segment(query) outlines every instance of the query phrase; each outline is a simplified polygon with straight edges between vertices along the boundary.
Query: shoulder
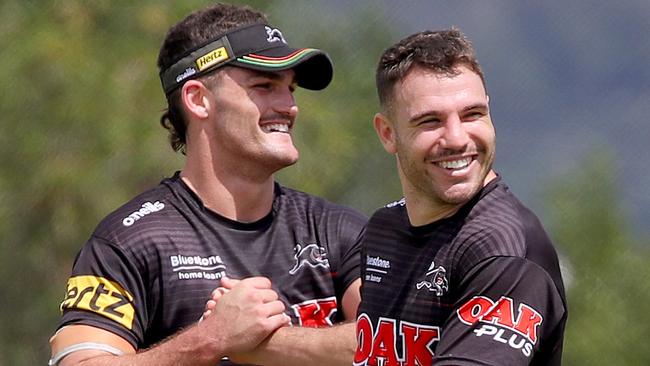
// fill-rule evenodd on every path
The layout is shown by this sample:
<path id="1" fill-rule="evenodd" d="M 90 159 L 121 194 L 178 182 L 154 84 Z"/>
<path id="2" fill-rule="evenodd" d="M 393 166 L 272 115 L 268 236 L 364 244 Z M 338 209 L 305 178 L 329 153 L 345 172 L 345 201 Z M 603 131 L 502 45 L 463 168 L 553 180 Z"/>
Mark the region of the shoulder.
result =
<path id="1" fill-rule="evenodd" d="M 377 249 L 382 247 L 386 247 L 387 243 L 405 243 L 412 238 L 411 228 L 406 211 L 404 200 L 400 200 L 385 205 L 376 210 L 371 216 L 366 227 L 364 239 L 364 247 L 369 248 Z"/>
<path id="2" fill-rule="evenodd" d="M 312 218 L 344 220 L 363 225 L 367 222 L 367 217 L 358 211 L 348 206 L 335 203 L 320 197 L 277 184 L 278 199 L 280 204 L 278 210 L 282 213 L 295 213 L 308 216 Z"/>
<path id="3" fill-rule="evenodd" d="M 550 240 L 536 215 L 519 201 L 503 182 L 498 181 L 488 192 L 484 193 L 467 214 L 456 240 L 456 247 L 463 266 L 467 268 L 486 258 L 500 256 L 509 256 L 525 258 L 537 263 L 544 258 L 557 262 L 557 255 Z"/>
<path id="4" fill-rule="evenodd" d="M 374 212 L 369 220 L 375 224 L 384 225 L 386 222 L 395 224 L 398 222 L 403 222 L 407 218 L 406 213 L 406 205 L 405 200 L 403 197 L 402 199 L 395 201 L 390 202 L 381 207 Z"/>
<path id="5" fill-rule="evenodd" d="M 181 216 L 178 211 L 177 197 L 174 193 L 174 184 L 179 183 L 172 178 L 163 180 L 160 184 L 136 196 L 106 216 L 97 226 L 93 233 L 93 237 L 122 247 L 140 239 L 145 235 L 158 232 L 170 230 L 170 221 Z"/>

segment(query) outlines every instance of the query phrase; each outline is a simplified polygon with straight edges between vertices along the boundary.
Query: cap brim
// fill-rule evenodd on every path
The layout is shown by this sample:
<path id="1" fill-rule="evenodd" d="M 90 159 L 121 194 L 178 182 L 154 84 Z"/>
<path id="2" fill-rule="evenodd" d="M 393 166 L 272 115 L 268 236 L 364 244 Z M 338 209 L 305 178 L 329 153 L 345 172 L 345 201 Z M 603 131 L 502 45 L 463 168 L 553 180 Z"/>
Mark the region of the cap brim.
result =
<path id="1" fill-rule="evenodd" d="M 260 71 L 278 71 L 292 69 L 296 72 L 296 83 L 301 87 L 312 90 L 321 90 L 327 87 L 333 78 L 333 63 L 327 54 L 321 50 L 310 48 L 295 49 L 285 46 L 276 47 L 242 56 L 235 59 L 229 63 L 232 65 Z"/>

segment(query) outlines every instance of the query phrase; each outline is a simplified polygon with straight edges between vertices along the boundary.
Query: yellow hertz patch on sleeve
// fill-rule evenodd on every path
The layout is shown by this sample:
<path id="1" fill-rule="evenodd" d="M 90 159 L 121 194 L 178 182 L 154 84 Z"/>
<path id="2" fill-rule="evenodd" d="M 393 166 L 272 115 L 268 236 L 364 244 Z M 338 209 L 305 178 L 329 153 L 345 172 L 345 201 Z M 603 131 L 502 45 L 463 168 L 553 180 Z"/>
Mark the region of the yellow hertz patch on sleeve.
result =
<path id="1" fill-rule="evenodd" d="M 220 47 L 204 55 L 196 60 L 197 68 L 201 71 L 207 68 L 222 62 L 228 59 L 229 57 L 228 53 L 225 47 Z"/>
<path id="2" fill-rule="evenodd" d="M 71 277 L 68 281 L 65 299 L 61 302 L 60 310 L 69 309 L 77 309 L 89 311 L 106 317 L 117 322 L 130 330 L 133 326 L 135 310 L 132 295 L 117 283 L 101 277 L 87 275 Z"/>

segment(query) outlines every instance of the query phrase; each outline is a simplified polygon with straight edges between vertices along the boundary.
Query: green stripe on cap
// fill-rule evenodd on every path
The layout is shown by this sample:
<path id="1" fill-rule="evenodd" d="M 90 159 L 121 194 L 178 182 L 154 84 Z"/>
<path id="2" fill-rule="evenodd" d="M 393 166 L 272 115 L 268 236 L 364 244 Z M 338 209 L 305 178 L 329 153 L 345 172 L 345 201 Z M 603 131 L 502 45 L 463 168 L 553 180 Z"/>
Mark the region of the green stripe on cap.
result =
<path id="1" fill-rule="evenodd" d="M 319 52 L 319 50 L 311 48 L 306 48 L 284 57 L 271 57 L 252 54 L 247 55 L 237 58 L 237 61 L 248 64 L 267 67 L 275 68 L 279 68 L 294 64 L 299 60 L 310 54 L 315 52 Z"/>

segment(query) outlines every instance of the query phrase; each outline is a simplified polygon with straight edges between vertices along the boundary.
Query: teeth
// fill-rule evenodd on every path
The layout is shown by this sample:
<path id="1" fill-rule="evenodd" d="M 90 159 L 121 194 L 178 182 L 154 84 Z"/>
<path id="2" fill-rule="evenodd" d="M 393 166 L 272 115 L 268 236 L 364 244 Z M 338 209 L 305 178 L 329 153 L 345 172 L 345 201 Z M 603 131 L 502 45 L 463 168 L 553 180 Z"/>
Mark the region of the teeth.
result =
<path id="1" fill-rule="evenodd" d="M 469 157 L 466 158 L 452 161 L 444 161 L 438 162 L 435 164 L 442 168 L 449 169 L 461 169 L 466 167 L 471 163 L 472 159 Z"/>
<path id="2" fill-rule="evenodd" d="M 262 126 L 261 128 L 266 132 L 289 132 L 289 125 L 281 123 L 277 123 L 273 124 L 267 124 Z"/>

